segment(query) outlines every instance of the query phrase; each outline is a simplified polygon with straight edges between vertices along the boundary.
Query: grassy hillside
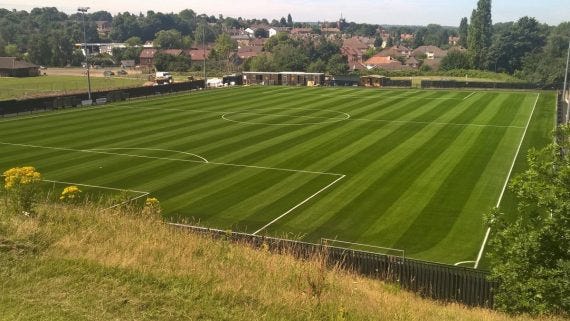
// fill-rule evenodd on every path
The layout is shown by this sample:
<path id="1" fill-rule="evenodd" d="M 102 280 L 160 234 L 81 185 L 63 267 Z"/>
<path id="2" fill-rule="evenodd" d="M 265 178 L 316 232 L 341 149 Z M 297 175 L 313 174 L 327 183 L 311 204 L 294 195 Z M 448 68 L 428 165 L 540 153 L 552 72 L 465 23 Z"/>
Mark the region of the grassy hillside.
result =
<path id="1" fill-rule="evenodd" d="M 373 320 L 540 320 L 527 317 L 511 317 L 484 309 L 470 309 L 454 304 L 446 305 L 425 300 L 381 282 L 362 278 L 346 272 L 325 269 L 318 258 L 306 261 L 298 261 L 287 255 L 277 255 L 222 241 L 217 241 L 169 228 L 158 219 L 127 210 L 111 212 L 92 205 L 78 207 L 59 205 L 41 205 L 37 217 L 32 218 L 8 213 L 4 205 L 0 209 L 0 319 L 7 320 Z"/>

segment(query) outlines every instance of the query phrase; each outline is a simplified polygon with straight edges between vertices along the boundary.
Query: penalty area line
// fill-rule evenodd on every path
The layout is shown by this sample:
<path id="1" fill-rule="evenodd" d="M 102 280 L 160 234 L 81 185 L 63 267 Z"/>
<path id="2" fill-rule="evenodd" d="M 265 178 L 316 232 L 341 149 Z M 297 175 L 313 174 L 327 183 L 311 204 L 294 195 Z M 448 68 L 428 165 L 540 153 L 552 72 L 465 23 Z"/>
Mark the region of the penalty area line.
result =
<path id="1" fill-rule="evenodd" d="M 252 235 L 256 235 L 271 225 L 292 212 L 296 209 L 309 201 L 315 197 L 322 192 L 326 190 L 335 184 L 339 181 L 346 177 L 346 175 L 342 175 L 332 182 L 318 191 L 313 194 L 282 214 L 265 225 L 253 233 L 252 234 Z"/>
<path id="2" fill-rule="evenodd" d="M 124 189 L 102 186 L 94 185 L 77 183 L 73 182 L 68 182 L 53 180 L 42 179 L 42 181 L 52 183 L 70 185 L 82 186 L 87 187 L 103 189 L 118 191 L 123 191 L 135 193 L 141 194 L 140 195 L 128 199 L 118 204 L 103 209 L 103 211 L 115 208 L 120 206 L 131 202 L 143 197 L 150 195 L 150 192 L 137 191 L 137 190 Z"/>
<path id="3" fill-rule="evenodd" d="M 529 126 L 531 121 L 537 104 L 541 93 L 538 93 L 535 101 L 530 115 L 528 119 L 523 133 L 512 161 L 509 171 L 507 175 L 500 194 L 497 202 L 495 207 L 498 208 L 500 205 L 513 170 L 521 148 Z M 475 262 L 474 268 L 477 269 L 478 267 L 491 231 L 489 226 L 486 231 L 484 239 Z"/>
<path id="4" fill-rule="evenodd" d="M 462 99 L 465 100 L 469 98 L 470 97 L 476 93 L 474 92 L 471 93 L 467 96 Z"/>

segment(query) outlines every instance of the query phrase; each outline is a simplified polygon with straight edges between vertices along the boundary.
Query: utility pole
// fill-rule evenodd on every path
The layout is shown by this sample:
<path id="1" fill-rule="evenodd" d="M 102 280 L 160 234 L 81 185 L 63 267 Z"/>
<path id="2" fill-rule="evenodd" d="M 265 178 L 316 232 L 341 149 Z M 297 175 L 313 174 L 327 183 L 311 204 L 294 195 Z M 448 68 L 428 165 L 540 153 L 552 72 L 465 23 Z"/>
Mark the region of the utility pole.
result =
<path id="1" fill-rule="evenodd" d="M 91 93 L 90 72 L 90 67 L 88 57 L 87 45 L 86 36 L 86 29 L 85 18 L 86 12 L 91 8 L 87 7 L 79 7 L 77 10 L 78 12 L 82 12 L 83 16 L 83 25 L 84 41 L 85 59 L 87 70 L 88 93 L 88 98 L 91 102 L 92 100 Z"/>
<path id="2" fill-rule="evenodd" d="M 566 123 L 570 125 L 570 96 L 568 93 L 568 87 L 565 86 L 568 82 L 568 63 L 570 60 L 570 41 L 568 41 L 568 53 L 566 56 L 566 73 L 564 73 L 564 85 L 562 88 L 562 101 L 566 103 Z"/>
<path id="3" fill-rule="evenodd" d="M 204 23 L 203 32 L 203 65 L 204 83 L 204 89 L 207 89 L 207 82 L 206 65 L 206 50 L 205 39 L 205 35 L 206 23 Z"/>

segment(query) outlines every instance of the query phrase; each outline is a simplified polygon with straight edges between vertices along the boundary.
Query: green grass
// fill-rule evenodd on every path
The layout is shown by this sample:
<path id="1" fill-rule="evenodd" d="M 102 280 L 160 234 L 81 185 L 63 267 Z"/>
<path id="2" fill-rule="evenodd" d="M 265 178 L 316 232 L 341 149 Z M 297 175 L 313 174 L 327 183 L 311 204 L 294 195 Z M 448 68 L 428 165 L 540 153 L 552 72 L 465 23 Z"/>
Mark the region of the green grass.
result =
<path id="1" fill-rule="evenodd" d="M 6 78 L 0 77 L 0 100 L 17 99 L 31 97 L 66 93 L 83 92 L 87 92 L 87 81 L 86 77 L 69 76 L 55 76 L 46 76 L 23 78 Z M 139 86 L 143 84 L 144 80 L 125 78 L 111 78 L 91 77 L 92 91 Z"/>
<path id="2" fill-rule="evenodd" d="M 484 235 L 482 215 L 496 204 L 538 93 L 524 92 L 478 92 L 468 97 L 471 91 L 422 91 L 319 88 L 258 87 L 220 90 L 118 104 L 96 109 L 46 114 L 41 117 L 0 122 L 0 169 L 33 164 L 48 179 L 149 192 L 160 199 L 166 217 L 212 227 L 252 233 L 285 214 L 260 232 L 278 236 L 287 235 L 317 242 L 323 237 L 404 249 L 407 256 L 448 263 L 475 259 Z M 553 125 L 554 93 L 541 93 L 524 146 L 542 145 Z"/>

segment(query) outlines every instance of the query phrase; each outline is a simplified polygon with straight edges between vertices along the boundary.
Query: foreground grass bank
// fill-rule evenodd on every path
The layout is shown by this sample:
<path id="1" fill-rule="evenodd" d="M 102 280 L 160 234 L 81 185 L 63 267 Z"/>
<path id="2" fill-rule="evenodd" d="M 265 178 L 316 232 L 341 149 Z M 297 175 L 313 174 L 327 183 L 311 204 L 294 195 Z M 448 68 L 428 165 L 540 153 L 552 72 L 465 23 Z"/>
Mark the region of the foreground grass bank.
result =
<path id="1" fill-rule="evenodd" d="M 0 199 L 0 319 L 5 320 L 252 320 L 539 320 L 528 317 L 513 318 L 488 310 L 467 308 L 454 304 L 446 305 L 425 300 L 381 282 L 362 278 L 347 272 L 324 268 L 318 257 L 308 261 L 299 261 L 290 256 L 273 254 L 226 242 L 213 240 L 170 228 L 156 218 L 143 216 L 135 211 L 104 211 L 93 205 L 79 207 L 58 205 L 40 205 L 37 216 L 32 218 L 8 213 L 5 201 Z"/>

